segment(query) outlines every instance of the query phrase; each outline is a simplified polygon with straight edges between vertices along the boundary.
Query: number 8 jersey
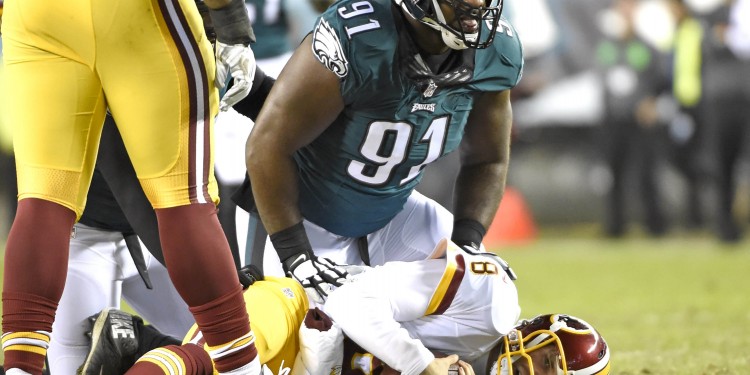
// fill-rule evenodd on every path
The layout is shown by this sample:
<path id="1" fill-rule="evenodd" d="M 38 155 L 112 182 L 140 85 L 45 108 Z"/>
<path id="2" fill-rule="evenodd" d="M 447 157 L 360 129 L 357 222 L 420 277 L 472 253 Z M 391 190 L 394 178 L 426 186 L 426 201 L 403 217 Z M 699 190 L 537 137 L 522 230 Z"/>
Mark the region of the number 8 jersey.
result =
<path id="1" fill-rule="evenodd" d="M 464 360 L 473 361 L 491 350 L 515 325 L 520 315 L 517 290 L 512 278 L 503 270 L 505 262 L 494 254 L 469 252 L 444 239 L 436 248 L 435 255 L 443 254 L 441 258 L 412 262 L 389 262 L 358 275 L 356 280 L 332 292 L 324 307 L 325 311 L 350 339 L 366 350 L 350 354 L 354 357 L 344 359 L 343 373 L 358 369 L 365 374 L 377 373 L 371 369 L 373 356 L 402 373 L 419 374 L 434 357 L 432 353 L 457 354 Z"/>
<path id="2" fill-rule="evenodd" d="M 323 134 L 296 153 L 300 179 L 300 207 L 305 218 L 335 234 L 350 237 L 362 236 L 381 228 L 397 214 L 421 178 L 423 167 L 457 148 L 461 140 L 476 94 L 488 91 L 502 91 L 514 87 L 520 78 L 523 66 L 522 47 L 515 30 L 506 20 L 501 20 L 494 43 L 487 49 L 451 50 L 443 56 L 430 56 L 441 61 L 437 64 L 427 64 L 410 38 L 401 12 L 388 0 L 344 0 L 336 3 L 320 16 L 313 31 L 312 50 L 318 60 L 341 79 L 340 89 L 346 107 Z M 434 72 L 429 65 L 442 67 Z"/>

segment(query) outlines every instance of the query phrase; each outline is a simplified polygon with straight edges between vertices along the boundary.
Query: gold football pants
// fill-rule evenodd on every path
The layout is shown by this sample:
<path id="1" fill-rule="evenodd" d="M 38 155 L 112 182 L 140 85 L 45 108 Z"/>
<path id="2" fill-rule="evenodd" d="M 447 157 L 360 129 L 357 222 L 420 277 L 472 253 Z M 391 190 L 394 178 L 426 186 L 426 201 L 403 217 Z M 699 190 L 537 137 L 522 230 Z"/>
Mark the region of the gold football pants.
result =
<path id="1" fill-rule="evenodd" d="M 19 199 L 34 197 L 60 203 L 81 215 L 95 162 L 105 110 L 109 109 L 117 124 L 144 190 L 155 209 L 196 203 L 217 202 L 218 193 L 213 173 L 212 124 L 218 109 L 218 92 L 214 85 L 215 67 L 214 56 L 194 0 L 5 0 L 2 26 L 5 74 L 5 119 L 14 130 L 14 145 L 18 169 Z"/>

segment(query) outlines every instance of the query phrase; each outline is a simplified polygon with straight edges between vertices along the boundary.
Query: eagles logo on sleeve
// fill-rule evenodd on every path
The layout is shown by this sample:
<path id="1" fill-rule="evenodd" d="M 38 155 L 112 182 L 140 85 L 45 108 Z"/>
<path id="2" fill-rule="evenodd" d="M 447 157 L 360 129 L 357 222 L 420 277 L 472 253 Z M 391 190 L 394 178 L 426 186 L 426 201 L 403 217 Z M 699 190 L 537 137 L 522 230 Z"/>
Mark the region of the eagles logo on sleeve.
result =
<path id="1" fill-rule="evenodd" d="M 312 46 L 313 52 L 319 61 L 339 77 L 342 78 L 346 76 L 348 72 L 348 62 L 343 52 L 340 41 L 337 34 L 325 19 L 321 19 L 316 28 L 313 37 Z"/>

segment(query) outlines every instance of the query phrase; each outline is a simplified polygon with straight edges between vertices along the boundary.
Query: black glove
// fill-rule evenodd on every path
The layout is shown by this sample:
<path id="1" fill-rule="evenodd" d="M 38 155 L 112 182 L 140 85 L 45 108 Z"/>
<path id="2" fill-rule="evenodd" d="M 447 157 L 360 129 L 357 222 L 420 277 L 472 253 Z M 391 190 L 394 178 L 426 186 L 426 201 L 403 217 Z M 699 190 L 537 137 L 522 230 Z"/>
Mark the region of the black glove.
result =
<path id="1" fill-rule="evenodd" d="M 262 271 L 256 266 L 251 264 L 243 267 L 238 270 L 238 274 L 241 285 L 245 289 L 252 285 L 257 281 L 264 280 L 264 276 Z"/>
<path id="2" fill-rule="evenodd" d="M 297 280 L 305 289 L 310 299 L 319 304 L 323 303 L 330 292 L 337 287 L 341 286 L 346 280 L 348 276 L 347 271 L 342 267 L 326 258 L 319 257 L 305 252 L 290 257 L 282 262 L 283 269 L 287 276 L 291 277 Z"/>
<path id="3" fill-rule="evenodd" d="M 329 292 L 335 288 L 341 286 L 348 276 L 347 270 L 325 258 L 318 258 L 313 254 L 312 247 L 307 237 L 303 223 L 300 222 L 290 227 L 270 235 L 270 239 L 280 258 L 286 275 L 295 279 L 302 285 L 311 300 L 318 304 L 323 303 Z"/>

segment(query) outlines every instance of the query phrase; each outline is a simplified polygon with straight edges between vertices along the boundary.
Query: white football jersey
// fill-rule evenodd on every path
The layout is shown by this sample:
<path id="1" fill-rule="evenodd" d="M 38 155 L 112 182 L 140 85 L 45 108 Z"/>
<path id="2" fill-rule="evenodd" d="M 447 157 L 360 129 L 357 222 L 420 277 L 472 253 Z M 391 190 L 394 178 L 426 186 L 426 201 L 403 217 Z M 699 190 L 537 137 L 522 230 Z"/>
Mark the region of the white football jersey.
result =
<path id="1" fill-rule="evenodd" d="M 430 350 L 448 354 L 458 354 L 463 360 L 470 361 L 490 350 L 502 336 L 513 328 L 520 315 L 516 286 L 502 267 L 503 261 L 494 254 L 468 252 L 444 239 L 435 251 L 439 258 L 412 262 L 390 262 L 359 275 L 356 280 L 332 292 L 325 306 L 325 311 L 352 340 L 393 368 L 405 374 L 417 374 L 435 357 Z"/>

